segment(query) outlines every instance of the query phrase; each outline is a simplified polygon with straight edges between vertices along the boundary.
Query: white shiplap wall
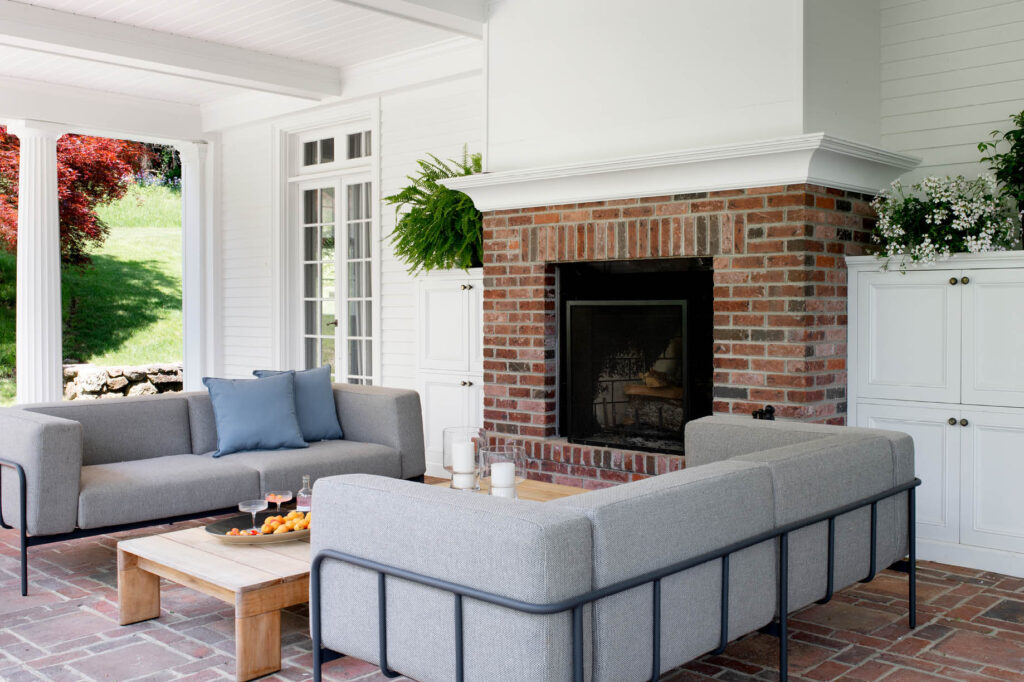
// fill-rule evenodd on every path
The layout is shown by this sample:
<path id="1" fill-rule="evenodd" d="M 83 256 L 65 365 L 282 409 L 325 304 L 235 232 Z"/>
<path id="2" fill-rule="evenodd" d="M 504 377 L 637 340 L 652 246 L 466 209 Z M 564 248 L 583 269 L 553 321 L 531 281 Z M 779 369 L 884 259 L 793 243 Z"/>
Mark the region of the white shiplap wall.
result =
<path id="1" fill-rule="evenodd" d="M 271 211 L 272 183 L 271 170 L 272 158 L 270 125 L 265 123 L 222 131 L 221 139 L 221 253 L 222 328 L 223 332 L 222 367 L 226 377 L 249 377 L 254 368 L 275 366 L 272 351 L 271 257 L 273 244 Z"/>
<path id="2" fill-rule="evenodd" d="M 225 377 L 247 377 L 255 367 L 274 367 L 272 315 L 274 233 L 271 198 L 273 194 L 271 121 L 224 131 L 221 136 L 223 161 L 221 200 L 223 316 L 223 366 Z M 381 98 L 380 132 L 381 158 L 381 197 L 395 192 L 404 184 L 406 175 L 415 171 L 415 161 L 429 151 L 443 158 L 458 158 L 465 142 L 473 152 L 481 150 L 483 138 L 483 79 L 478 75 L 389 94 Z M 414 279 L 407 274 L 405 266 L 396 260 L 387 239 L 394 226 L 394 209 L 383 205 L 380 211 L 381 257 L 381 329 L 377 337 L 382 346 L 382 384 L 390 386 L 416 388 L 416 292 Z"/>
<path id="3" fill-rule="evenodd" d="M 922 165 L 903 178 L 913 182 L 927 175 L 963 174 L 971 178 L 984 170 L 977 147 L 995 129 L 1005 130 L 1010 126 L 1008 115 L 1024 110 L 1024 0 L 882 0 L 881 22 L 882 146 L 886 149 L 914 154 L 923 158 Z"/>
<path id="4" fill-rule="evenodd" d="M 385 96 L 381 101 L 381 197 L 393 194 L 406 184 L 406 176 L 416 170 L 416 160 L 430 153 L 444 159 L 461 159 L 463 145 L 468 145 L 470 153 L 482 151 L 484 132 L 483 80 L 481 76 L 472 76 L 449 82 Z M 419 389 L 416 373 L 417 298 L 414 278 L 408 274 L 406 265 L 395 258 L 387 240 L 395 224 L 394 207 L 382 206 L 381 214 L 382 258 L 381 317 L 382 381 L 383 385 Z"/>

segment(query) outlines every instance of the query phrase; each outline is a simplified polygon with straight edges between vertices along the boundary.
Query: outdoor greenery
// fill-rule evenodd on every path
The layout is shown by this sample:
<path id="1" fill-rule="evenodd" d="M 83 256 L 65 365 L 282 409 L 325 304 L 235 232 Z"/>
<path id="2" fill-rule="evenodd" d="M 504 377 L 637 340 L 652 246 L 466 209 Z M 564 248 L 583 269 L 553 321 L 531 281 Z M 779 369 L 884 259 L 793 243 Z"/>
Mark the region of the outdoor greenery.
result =
<path id="1" fill-rule="evenodd" d="M 1015 242 L 1016 218 L 1008 209 L 994 178 L 986 175 L 973 180 L 959 176 L 952 178 L 929 177 L 910 187 L 911 193 L 906 192 L 899 180 L 893 182 L 889 190 L 881 193 L 872 204 L 879 217 L 873 236 L 874 241 L 882 247 L 879 256 L 889 261 L 898 259 L 901 265 L 907 260 L 929 263 L 957 252 L 975 253 L 1006 249 Z"/>
<path id="2" fill-rule="evenodd" d="M 982 153 L 990 152 L 988 156 L 981 157 L 983 162 L 987 162 L 997 181 L 1002 185 L 1002 195 L 1015 201 L 1024 238 L 1024 110 L 1009 117 L 1011 121 L 1016 127 L 1004 133 L 997 130 L 991 132 L 994 141 L 979 143 L 978 148 Z M 996 149 L 1001 142 L 1006 142 L 1006 151 L 1000 152 Z"/>
<path id="3" fill-rule="evenodd" d="M 125 197 L 111 205 L 100 207 L 101 220 L 109 220 L 111 225 L 128 225 L 111 227 L 105 244 L 93 252 L 90 266 L 64 266 L 62 277 L 65 358 L 102 365 L 123 365 L 181 361 L 181 263 L 180 194 L 172 188 L 158 185 L 131 189 Z M 15 289 L 16 259 L 14 254 L 0 250 L 0 405 L 12 402 L 14 397 L 15 325 Z"/>
<path id="4" fill-rule="evenodd" d="M 397 223 L 391 237 L 396 256 L 407 264 L 411 273 L 436 269 L 465 269 L 481 266 L 483 253 L 482 234 L 482 216 L 468 196 L 461 192 L 450 190 L 437 182 L 442 179 L 466 176 L 483 171 L 481 154 L 470 155 L 464 149 L 462 162 L 451 160 L 445 162 L 432 155 L 426 160 L 417 161 L 420 173 L 406 177 L 411 183 L 396 194 L 383 198 L 386 203 L 396 206 Z"/>

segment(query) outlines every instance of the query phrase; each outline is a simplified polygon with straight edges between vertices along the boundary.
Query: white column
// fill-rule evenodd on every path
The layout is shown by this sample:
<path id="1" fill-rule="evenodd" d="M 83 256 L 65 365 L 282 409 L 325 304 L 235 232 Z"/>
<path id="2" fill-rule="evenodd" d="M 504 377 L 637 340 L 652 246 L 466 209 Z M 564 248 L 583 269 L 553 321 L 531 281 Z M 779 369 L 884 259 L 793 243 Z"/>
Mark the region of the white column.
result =
<path id="1" fill-rule="evenodd" d="M 20 141 L 16 300 L 16 349 L 17 403 L 25 403 L 61 400 L 63 395 L 60 237 L 56 143 L 64 132 L 51 124 L 23 120 L 8 122 L 7 127 Z"/>
<path id="2" fill-rule="evenodd" d="M 213 293 L 208 281 L 209 271 L 207 261 L 210 249 L 208 245 L 209 227 L 207 217 L 207 144 L 200 142 L 176 144 L 182 167 L 182 238 L 183 356 L 183 386 L 185 390 L 202 390 L 202 378 L 210 369 L 209 344 L 211 331 L 206 312 L 214 303 L 209 299 Z"/>

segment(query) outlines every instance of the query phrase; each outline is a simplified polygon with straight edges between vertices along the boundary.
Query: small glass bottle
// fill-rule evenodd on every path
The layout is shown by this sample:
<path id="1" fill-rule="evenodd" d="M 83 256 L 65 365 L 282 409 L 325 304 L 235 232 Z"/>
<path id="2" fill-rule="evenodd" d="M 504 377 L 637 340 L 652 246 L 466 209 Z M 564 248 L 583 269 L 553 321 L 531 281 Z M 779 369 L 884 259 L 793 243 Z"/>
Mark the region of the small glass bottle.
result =
<path id="1" fill-rule="evenodd" d="M 296 497 L 297 506 L 296 507 L 297 511 L 302 512 L 311 512 L 311 507 L 312 491 L 310 483 L 310 475 L 304 475 L 302 481 L 302 487 L 299 491 Z"/>

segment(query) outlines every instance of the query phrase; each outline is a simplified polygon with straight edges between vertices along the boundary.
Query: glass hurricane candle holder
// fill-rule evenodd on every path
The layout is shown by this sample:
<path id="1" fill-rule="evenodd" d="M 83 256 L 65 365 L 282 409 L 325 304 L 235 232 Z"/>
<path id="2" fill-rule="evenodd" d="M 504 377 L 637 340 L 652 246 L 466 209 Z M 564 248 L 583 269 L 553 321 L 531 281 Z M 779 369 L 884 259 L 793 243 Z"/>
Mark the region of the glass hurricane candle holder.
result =
<path id="1" fill-rule="evenodd" d="M 451 475 L 451 488 L 456 489 L 474 491 L 479 490 L 479 479 L 483 466 L 480 456 L 481 446 L 486 442 L 483 429 L 476 427 L 463 427 L 448 427 L 443 430 L 443 466 Z"/>
<path id="2" fill-rule="evenodd" d="M 517 499 L 517 485 L 525 479 L 525 447 L 515 442 L 502 445 L 482 448 L 481 455 L 490 478 L 490 494 L 494 496 Z"/>

